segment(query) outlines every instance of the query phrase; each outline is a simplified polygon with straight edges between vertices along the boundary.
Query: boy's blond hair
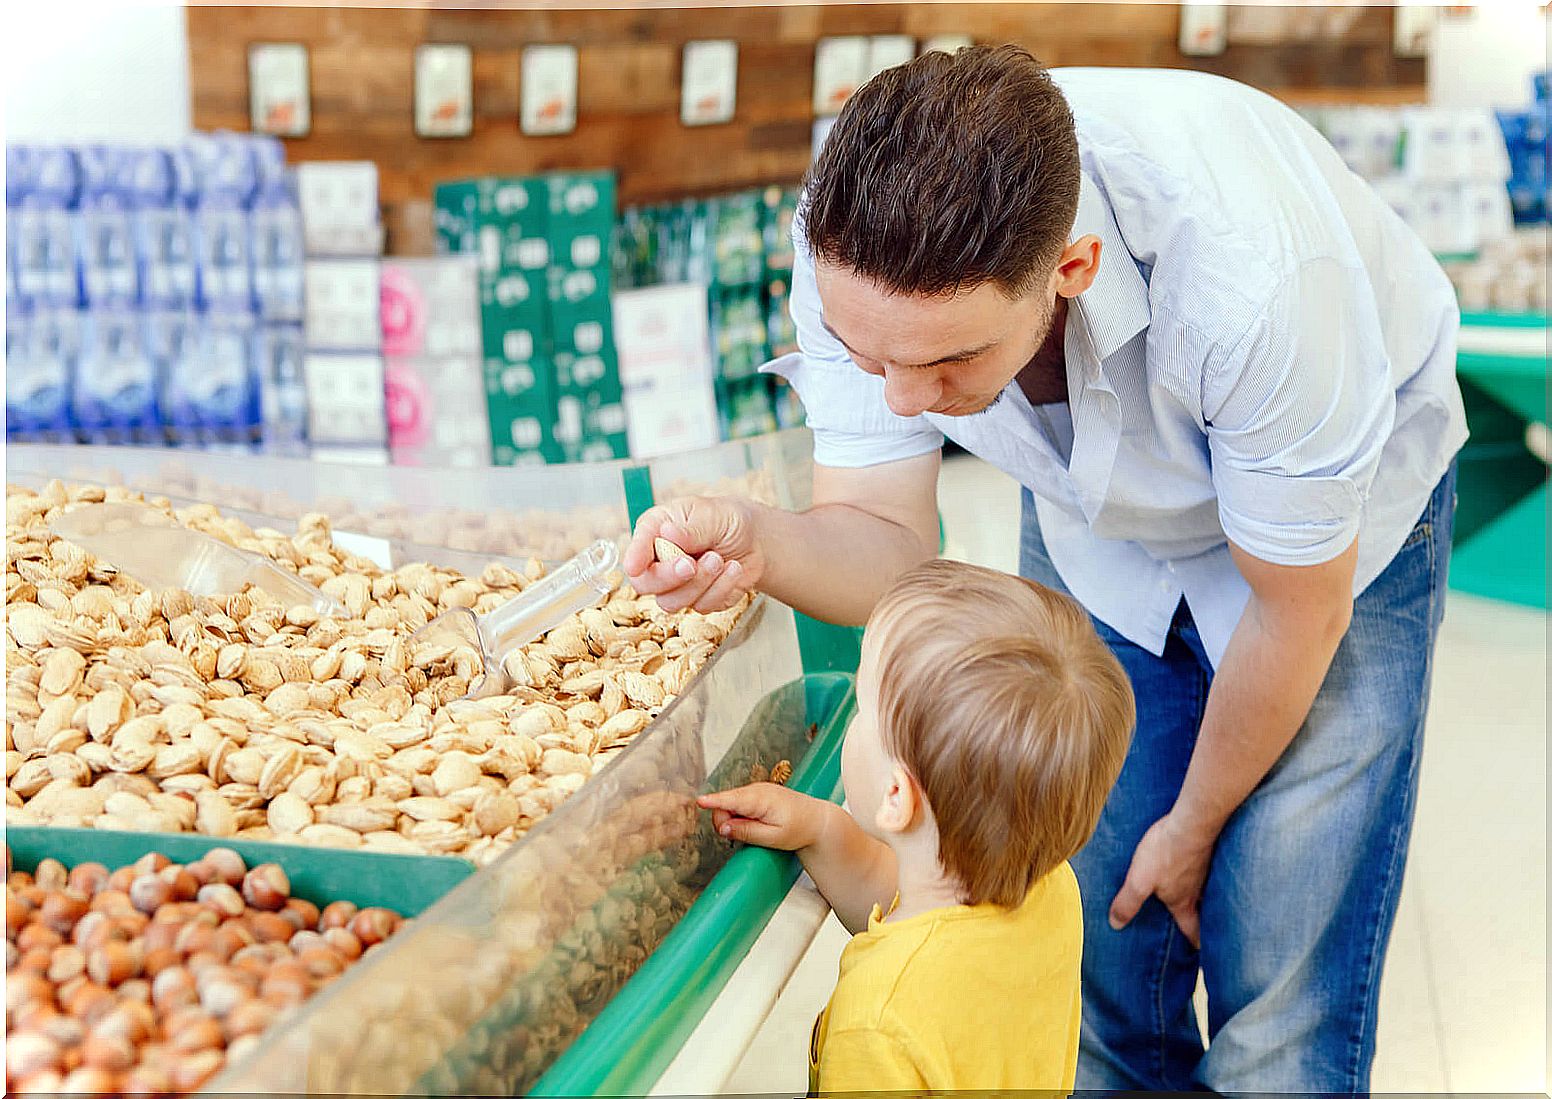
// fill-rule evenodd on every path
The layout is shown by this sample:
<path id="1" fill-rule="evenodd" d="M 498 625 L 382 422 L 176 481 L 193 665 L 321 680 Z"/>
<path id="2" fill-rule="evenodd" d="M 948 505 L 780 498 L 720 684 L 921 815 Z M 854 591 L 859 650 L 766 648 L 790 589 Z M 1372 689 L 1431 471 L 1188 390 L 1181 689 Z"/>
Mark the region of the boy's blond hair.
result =
<path id="1" fill-rule="evenodd" d="M 867 630 L 878 681 L 879 725 L 884 746 L 921 786 L 939 832 L 939 857 L 945 871 L 964 886 L 966 904 L 1020 905 L 1034 883 L 1076 853 L 1091 835 L 1126 755 L 1135 715 L 1132 691 L 1122 668 L 1076 601 L 1039 584 L 978 566 L 937 559 L 904 574 L 876 605 Z"/>

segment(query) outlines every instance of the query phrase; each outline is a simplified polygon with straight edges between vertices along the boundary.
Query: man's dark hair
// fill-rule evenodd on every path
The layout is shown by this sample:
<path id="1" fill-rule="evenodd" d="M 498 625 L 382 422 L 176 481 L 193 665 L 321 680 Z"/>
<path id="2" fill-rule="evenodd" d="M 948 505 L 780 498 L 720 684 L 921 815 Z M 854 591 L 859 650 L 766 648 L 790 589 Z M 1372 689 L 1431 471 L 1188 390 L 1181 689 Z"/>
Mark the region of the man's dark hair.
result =
<path id="1" fill-rule="evenodd" d="M 1011 296 L 1025 293 L 1056 264 L 1074 223 L 1079 193 L 1079 154 L 1071 109 L 1045 69 L 1023 48 L 1005 45 L 964 47 L 951 55 L 935 50 L 869 80 L 846 104 L 805 180 L 800 223 L 815 257 L 847 268 L 896 293 L 938 295 L 992 282 Z"/>

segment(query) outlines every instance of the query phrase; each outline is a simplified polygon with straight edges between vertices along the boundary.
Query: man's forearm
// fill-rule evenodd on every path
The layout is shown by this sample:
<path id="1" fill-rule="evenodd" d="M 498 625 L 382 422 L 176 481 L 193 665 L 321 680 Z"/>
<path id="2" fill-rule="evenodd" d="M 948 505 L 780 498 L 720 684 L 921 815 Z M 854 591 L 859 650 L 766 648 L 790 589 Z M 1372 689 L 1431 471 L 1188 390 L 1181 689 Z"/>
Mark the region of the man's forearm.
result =
<path id="1" fill-rule="evenodd" d="M 876 602 L 900 573 L 933 557 L 935 548 L 923 544 L 920 536 L 906 527 L 845 504 L 829 504 L 799 514 L 759 504 L 754 513 L 760 544 L 765 547 L 765 570 L 759 581 L 760 589 L 801 612 L 824 621 L 845 625 L 864 625 Z"/>
<path id="2" fill-rule="evenodd" d="M 887 845 L 867 835 L 844 808 L 824 802 L 824 819 L 815 842 L 797 851 L 802 864 L 843 925 L 854 934 L 865 930 L 874 904 L 889 905 L 897 889 L 897 868 L 893 853 Z"/>
<path id="3" fill-rule="evenodd" d="M 1267 618 L 1253 599 L 1229 644 L 1213 682 L 1195 750 L 1173 814 L 1199 835 L 1215 836 L 1292 743 L 1312 707 L 1346 627 L 1346 617 L 1336 616 L 1310 622 L 1291 623 Z"/>

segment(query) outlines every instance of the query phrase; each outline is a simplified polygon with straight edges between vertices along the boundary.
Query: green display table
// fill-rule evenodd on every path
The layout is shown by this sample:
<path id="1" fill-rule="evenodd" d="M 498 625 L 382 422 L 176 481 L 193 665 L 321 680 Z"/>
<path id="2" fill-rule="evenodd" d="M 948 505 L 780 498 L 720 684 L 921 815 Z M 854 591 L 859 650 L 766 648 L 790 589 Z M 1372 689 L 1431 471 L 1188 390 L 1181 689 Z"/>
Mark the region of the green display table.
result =
<path id="1" fill-rule="evenodd" d="M 1527 429 L 1535 424 L 1545 425 L 1548 418 L 1548 317 L 1537 315 L 1479 314 L 1463 314 L 1457 365 L 1471 436 L 1459 459 L 1458 503 L 1450 576 L 1452 589 L 1546 609 L 1547 599 L 1547 464 L 1527 447 Z"/>

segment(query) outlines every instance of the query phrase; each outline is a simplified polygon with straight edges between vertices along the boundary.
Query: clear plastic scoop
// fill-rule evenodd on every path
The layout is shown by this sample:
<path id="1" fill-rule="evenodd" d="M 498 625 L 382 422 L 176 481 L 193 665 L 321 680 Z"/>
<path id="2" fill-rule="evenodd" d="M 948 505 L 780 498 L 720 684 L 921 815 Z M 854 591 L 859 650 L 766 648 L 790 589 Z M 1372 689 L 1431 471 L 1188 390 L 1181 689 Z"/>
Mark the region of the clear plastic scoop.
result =
<path id="1" fill-rule="evenodd" d="M 612 590 L 611 573 L 618 567 L 618 547 L 610 540 L 599 540 L 509 601 L 481 616 L 466 608 L 456 608 L 437 616 L 410 637 L 411 652 L 422 645 L 445 645 L 472 648 L 480 654 L 484 672 L 465 698 L 487 697 L 504 693 L 512 687 L 504 667 L 506 657 L 553 629 L 572 615 L 592 605 Z"/>
<path id="2" fill-rule="evenodd" d="M 50 525 L 55 535 L 76 545 L 154 591 L 180 588 L 198 596 L 221 597 L 236 594 L 248 584 L 267 592 L 288 607 L 306 604 L 325 615 L 345 616 L 347 608 L 312 585 L 283 570 L 266 559 L 180 525 L 174 518 L 153 508 L 127 503 L 94 503 L 63 514 Z"/>

